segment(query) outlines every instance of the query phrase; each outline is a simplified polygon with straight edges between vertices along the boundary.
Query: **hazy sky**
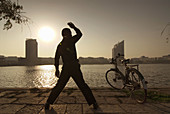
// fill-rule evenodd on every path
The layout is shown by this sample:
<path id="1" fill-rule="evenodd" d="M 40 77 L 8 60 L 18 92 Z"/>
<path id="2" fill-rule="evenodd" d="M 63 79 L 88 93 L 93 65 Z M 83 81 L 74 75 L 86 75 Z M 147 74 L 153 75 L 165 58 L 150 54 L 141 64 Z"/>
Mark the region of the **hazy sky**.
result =
<path id="1" fill-rule="evenodd" d="M 57 44 L 62 40 L 61 31 L 64 27 L 69 27 L 65 24 L 71 21 L 83 32 L 83 36 L 76 45 L 77 45 L 78 56 L 87 57 L 89 56 L 94 57 L 104 57 L 111 58 L 111 51 L 114 45 L 115 44 L 125 39 L 125 57 L 139 57 L 144 55 L 151 57 L 158 57 L 164 55 L 170 54 L 170 41 L 166 44 L 166 38 L 170 36 L 170 25 L 166 30 L 162 37 L 161 32 L 167 23 L 170 22 L 170 0 L 19 0 L 19 3 L 24 6 L 25 15 L 31 18 L 33 22 L 29 24 L 29 27 L 24 25 L 23 26 L 15 24 L 11 30 L 7 31 L 2 30 L 3 28 L 4 21 L 0 21 L 0 55 L 11 56 L 25 57 L 25 42 L 26 38 L 33 38 L 37 39 L 39 48 L 38 53 L 39 57 L 54 57 L 55 52 Z M 56 35 L 55 39 L 51 42 L 45 42 L 41 41 L 38 37 L 38 31 L 45 26 L 51 27 L 54 30 Z"/>

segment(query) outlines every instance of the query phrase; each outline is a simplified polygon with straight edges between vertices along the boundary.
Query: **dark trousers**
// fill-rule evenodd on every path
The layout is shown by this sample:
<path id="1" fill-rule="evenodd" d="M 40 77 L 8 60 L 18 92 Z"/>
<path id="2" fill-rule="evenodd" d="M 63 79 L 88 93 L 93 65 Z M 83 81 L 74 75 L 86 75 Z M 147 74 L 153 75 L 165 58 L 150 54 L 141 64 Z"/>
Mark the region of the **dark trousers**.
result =
<path id="1" fill-rule="evenodd" d="M 56 85 L 52 90 L 47 100 L 47 103 L 52 104 L 53 104 L 56 99 L 59 95 L 67 83 L 70 77 L 71 76 L 83 94 L 88 104 L 90 105 L 96 102 L 96 101 L 93 95 L 91 90 L 87 84 L 85 82 L 83 78 L 83 77 L 82 73 L 80 69 L 80 65 L 79 63 L 75 63 L 71 65 L 63 65 L 63 66 L 60 77 L 57 84 Z"/>

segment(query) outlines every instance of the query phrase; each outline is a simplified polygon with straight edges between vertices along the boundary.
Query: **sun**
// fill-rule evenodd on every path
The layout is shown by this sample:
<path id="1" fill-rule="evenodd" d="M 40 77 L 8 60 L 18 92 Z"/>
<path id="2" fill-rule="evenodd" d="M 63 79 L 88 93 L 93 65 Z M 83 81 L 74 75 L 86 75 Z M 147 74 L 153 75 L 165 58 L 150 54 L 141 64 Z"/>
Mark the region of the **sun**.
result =
<path id="1" fill-rule="evenodd" d="M 54 40 L 55 34 L 54 30 L 52 28 L 48 27 L 43 27 L 39 30 L 38 35 L 38 36 L 40 39 L 41 40 L 45 42 L 49 42 L 53 40 Z"/>

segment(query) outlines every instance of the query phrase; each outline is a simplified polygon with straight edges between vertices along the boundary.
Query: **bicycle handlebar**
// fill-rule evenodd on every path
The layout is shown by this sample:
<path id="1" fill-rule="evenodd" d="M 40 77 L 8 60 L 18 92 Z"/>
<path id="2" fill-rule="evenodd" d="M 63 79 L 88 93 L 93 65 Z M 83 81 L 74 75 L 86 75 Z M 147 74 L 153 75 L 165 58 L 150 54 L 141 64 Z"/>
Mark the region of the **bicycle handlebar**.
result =
<path id="1" fill-rule="evenodd" d="M 118 55 L 114 58 L 112 58 L 111 64 L 117 64 L 117 59 L 120 57 L 124 57 L 124 54 L 121 55 L 119 52 Z M 122 63 L 126 64 L 125 65 L 129 63 L 130 61 L 130 59 L 124 59 L 120 62 Z"/>

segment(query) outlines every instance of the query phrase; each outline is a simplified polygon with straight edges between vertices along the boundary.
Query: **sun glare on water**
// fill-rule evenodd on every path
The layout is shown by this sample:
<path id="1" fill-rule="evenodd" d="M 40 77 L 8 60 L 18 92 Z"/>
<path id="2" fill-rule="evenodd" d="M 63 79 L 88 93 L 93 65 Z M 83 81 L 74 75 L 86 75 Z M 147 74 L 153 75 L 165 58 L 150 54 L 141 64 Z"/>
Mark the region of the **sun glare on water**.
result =
<path id="1" fill-rule="evenodd" d="M 49 42 L 53 40 L 54 40 L 55 34 L 54 30 L 52 28 L 48 27 L 43 27 L 39 30 L 38 35 L 38 36 L 40 39 L 41 40 L 45 42 Z"/>

